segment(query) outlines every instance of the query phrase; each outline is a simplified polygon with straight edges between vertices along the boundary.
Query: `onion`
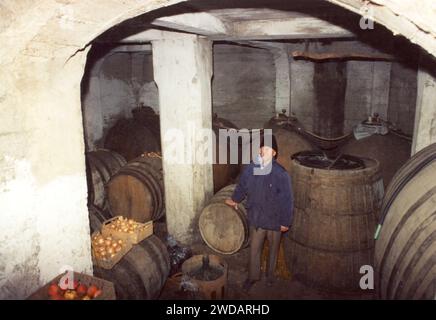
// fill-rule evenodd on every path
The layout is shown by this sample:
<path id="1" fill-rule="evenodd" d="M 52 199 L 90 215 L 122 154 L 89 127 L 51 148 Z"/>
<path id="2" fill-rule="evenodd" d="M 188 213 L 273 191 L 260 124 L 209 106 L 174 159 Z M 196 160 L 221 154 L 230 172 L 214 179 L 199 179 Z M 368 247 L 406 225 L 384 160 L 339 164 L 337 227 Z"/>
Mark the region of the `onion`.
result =
<path id="1" fill-rule="evenodd" d="M 110 246 L 111 245 L 111 241 L 109 240 L 105 240 L 104 242 L 106 246 Z"/>
<path id="2" fill-rule="evenodd" d="M 105 242 L 102 238 L 99 238 L 97 242 L 97 243 L 101 245 L 102 244 Z"/>

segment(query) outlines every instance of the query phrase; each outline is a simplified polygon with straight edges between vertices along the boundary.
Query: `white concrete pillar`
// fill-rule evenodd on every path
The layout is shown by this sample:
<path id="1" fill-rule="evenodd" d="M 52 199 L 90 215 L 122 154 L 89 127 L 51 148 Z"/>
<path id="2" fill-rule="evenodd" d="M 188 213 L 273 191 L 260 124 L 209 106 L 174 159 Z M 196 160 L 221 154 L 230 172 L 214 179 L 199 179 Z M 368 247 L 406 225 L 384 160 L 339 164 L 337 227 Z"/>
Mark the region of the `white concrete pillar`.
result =
<path id="1" fill-rule="evenodd" d="M 417 96 L 417 102 L 415 116 L 415 123 L 412 150 L 412 155 L 429 145 L 436 142 L 436 75 L 428 70 L 435 70 L 436 63 L 434 59 L 433 60 L 421 65 L 418 71 Z"/>
<path id="2" fill-rule="evenodd" d="M 285 110 L 287 115 L 290 115 L 290 99 L 291 85 L 290 78 L 289 55 L 287 45 L 283 45 L 281 49 L 272 50 L 273 55 L 276 74 L 276 78 L 275 113 L 282 113 L 282 110 Z"/>
<path id="3" fill-rule="evenodd" d="M 166 216 L 168 233 L 182 243 L 188 244 L 192 242 L 198 234 L 198 216 L 205 204 L 213 194 L 213 186 L 212 163 L 201 164 L 196 161 L 196 156 L 205 145 L 199 141 L 197 135 L 201 129 L 211 129 L 211 87 L 212 65 L 212 42 L 195 35 L 181 35 L 176 38 L 152 41 L 153 55 L 154 78 L 159 90 L 159 101 L 165 192 Z M 212 142 L 209 138 L 206 144 L 212 151 Z M 176 156 L 178 163 L 174 162 Z"/>

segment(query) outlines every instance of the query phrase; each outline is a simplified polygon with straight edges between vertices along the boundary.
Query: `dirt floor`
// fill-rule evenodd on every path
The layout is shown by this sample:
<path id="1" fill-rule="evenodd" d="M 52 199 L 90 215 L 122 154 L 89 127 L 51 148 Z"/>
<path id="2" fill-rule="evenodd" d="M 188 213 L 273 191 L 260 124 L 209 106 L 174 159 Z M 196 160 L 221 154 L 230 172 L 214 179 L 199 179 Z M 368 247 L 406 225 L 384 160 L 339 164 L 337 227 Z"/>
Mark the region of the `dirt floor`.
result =
<path id="1" fill-rule="evenodd" d="M 228 276 L 227 291 L 224 299 L 235 300 L 299 300 L 350 299 L 356 300 L 367 299 L 374 299 L 374 294 L 370 292 L 363 292 L 355 294 L 341 294 L 322 291 L 312 288 L 294 279 L 291 274 L 290 279 L 283 279 L 277 278 L 272 286 L 268 286 L 264 278 L 257 282 L 247 293 L 242 289 L 242 285 L 247 275 L 248 248 L 242 249 L 238 253 L 231 255 L 221 255 L 213 251 L 203 243 L 197 243 L 191 247 L 193 254 L 212 254 L 217 255 L 224 259 L 229 265 Z M 165 300 L 172 299 L 178 300 L 195 299 L 202 299 L 202 297 L 189 291 L 182 291 L 180 288 L 180 278 L 176 279 L 169 278 L 164 288 L 163 288 L 159 299 Z"/>

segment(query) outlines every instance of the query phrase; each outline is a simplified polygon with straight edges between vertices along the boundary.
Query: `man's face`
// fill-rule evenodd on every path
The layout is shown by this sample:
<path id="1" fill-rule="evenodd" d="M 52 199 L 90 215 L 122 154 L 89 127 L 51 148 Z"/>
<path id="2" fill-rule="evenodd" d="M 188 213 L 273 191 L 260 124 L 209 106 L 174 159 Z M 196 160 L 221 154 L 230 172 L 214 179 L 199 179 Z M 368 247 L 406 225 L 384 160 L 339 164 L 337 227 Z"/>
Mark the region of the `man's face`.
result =
<path id="1" fill-rule="evenodd" d="M 262 158 L 264 162 L 268 162 L 272 160 L 276 153 L 271 147 L 267 146 L 264 146 L 260 148 L 260 155 Z"/>

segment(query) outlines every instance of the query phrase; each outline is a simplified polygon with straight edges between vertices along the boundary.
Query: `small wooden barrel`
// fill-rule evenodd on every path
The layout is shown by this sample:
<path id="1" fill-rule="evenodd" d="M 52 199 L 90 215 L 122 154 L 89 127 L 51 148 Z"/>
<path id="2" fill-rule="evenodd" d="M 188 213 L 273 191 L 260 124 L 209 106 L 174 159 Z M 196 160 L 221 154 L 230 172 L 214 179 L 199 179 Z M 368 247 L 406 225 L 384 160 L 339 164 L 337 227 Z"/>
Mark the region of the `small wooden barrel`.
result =
<path id="1" fill-rule="evenodd" d="M 164 215 L 164 191 L 162 165 L 162 160 L 159 154 L 155 153 L 148 153 L 131 161 L 117 172 L 110 180 L 107 185 L 108 200 L 110 209 L 113 216 L 120 215 L 142 223 L 152 220 L 157 220 Z"/>
<path id="2" fill-rule="evenodd" d="M 105 190 L 106 184 L 110 179 L 120 168 L 126 164 L 126 160 L 118 153 L 105 149 L 99 149 L 99 150 L 86 153 L 87 176 L 88 188 L 88 203 L 100 209 L 105 209 L 106 205 L 106 192 Z"/>
<path id="3" fill-rule="evenodd" d="M 209 247 L 215 251 L 222 254 L 232 254 L 237 252 L 248 244 L 249 236 L 249 230 L 246 218 L 247 214 L 243 204 L 238 205 L 238 211 L 224 203 L 225 199 L 230 198 L 236 186 L 237 185 L 229 185 L 214 195 L 209 203 L 202 211 L 199 220 L 199 227 L 202 238 Z"/>
<path id="4" fill-rule="evenodd" d="M 383 202 L 382 213 L 385 218 L 376 242 L 375 259 L 378 280 L 376 284 L 382 299 L 435 299 L 436 293 L 436 162 L 436 144 L 433 144 L 413 156 L 392 179 Z"/>
<path id="5" fill-rule="evenodd" d="M 145 152 L 155 152 L 160 151 L 159 140 L 153 133 L 147 126 L 147 125 L 134 119 L 120 119 L 108 132 L 105 138 L 104 147 L 117 152 L 123 156 L 128 161 L 129 161 L 139 156 Z"/>
<path id="6" fill-rule="evenodd" d="M 112 269 L 108 270 L 94 266 L 94 274 L 99 277 L 110 281 L 114 284 L 117 298 L 123 300 L 133 300 L 156 299 L 164 285 L 169 274 L 170 266 L 170 259 L 166 247 L 163 242 L 153 235 L 133 247 Z"/>
<path id="7" fill-rule="evenodd" d="M 383 185 L 379 171 L 379 165 L 376 160 L 362 159 L 366 167 L 358 169 L 332 170 L 316 168 L 304 165 L 294 158 L 292 162 L 292 177 L 294 196 L 294 217 L 289 236 L 289 264 L 295 277 L 305 283 L 315 287 L 335 291 L 355 291 L 360 289 L 359 282 L 362 276 L 359 272 L 362 265 L 373 265 L 375 218 L 375 214 L 380 208 L 383 195 Z"/>

